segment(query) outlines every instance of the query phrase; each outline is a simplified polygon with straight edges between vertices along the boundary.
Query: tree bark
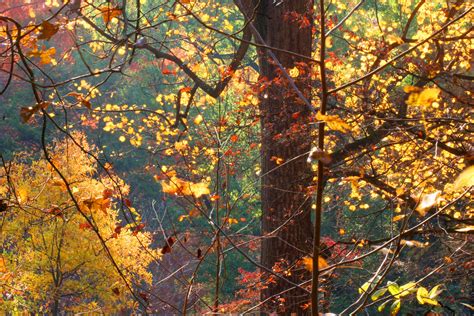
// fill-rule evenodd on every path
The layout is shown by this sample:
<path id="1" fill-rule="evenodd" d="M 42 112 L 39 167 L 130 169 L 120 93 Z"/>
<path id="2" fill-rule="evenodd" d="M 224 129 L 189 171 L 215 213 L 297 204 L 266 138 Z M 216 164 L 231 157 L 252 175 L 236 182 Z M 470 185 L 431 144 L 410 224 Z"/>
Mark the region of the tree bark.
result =
<path id="1" fill-rule="evenodd" d="M 309 190 L 313 177 L 310 164 L 305 161 L 311 146 L 310 111 L 288 83 L 280 68 L 269 55 L 267 49 L 261 47 L 257 49 L 260 69 L 260 78 L 263 88 L 259 95 L 260 105 L 262 145 L 261 150 L 262 179 L 261 186 L 262 216 L 262 234 L 268 235 L 262 242 L 261 264 L 281 273 L 296 284 L 310 279 L 310 273 L 297 263 L 311 252 L 312 237 L 311 214 L 311 202 Z M 278 60 L 287 71 L 293 70 L 291 74 L 298 88 L 309 101 L 311 97 L 310 80 L 311 65 L 305 60 L 283 50 L 310 57 L 312 45 L 312 18 L 313 2 L 306 0 L 279 1 L 267 0 L 256 1 L 255 27 L 267 45 L 280 50 L 272 50 Z M 275 277 L 261 293 L 261 300 L 271 299 L 264 306 L 264 312 L 278 312 L 278 314 L 305 314 L 306 310 L 301 307 L 309 301 L 308 293 L 300 289 L 291 289 L 292 285 Z"/>

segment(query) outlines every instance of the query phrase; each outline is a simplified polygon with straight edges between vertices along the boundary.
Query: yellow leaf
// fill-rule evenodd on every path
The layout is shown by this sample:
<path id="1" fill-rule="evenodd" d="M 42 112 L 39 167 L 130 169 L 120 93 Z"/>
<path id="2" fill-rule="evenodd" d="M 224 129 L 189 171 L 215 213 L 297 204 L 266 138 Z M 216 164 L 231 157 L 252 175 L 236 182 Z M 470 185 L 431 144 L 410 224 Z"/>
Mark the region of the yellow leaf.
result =
<path id="1" fill-rule="evenodd" d="M 351 129 L 350 125 L 344 122 L 341 118 L 336 115 L 324 115 L 319 112 L 316 115 L 316 119 L 320 121 L 324 121 L 327 124 L 328 128 L 334 130 L 339 131 L 343 133 L 347 132 Z"/>
<path id="2" fill-rule="evenodd" d="M 208 184 L 204 182 L 194 183 L 183 180 L 174 176 L 168 181 L 161 181 L 162 189 L 164 193 L 179 195 L 186 195 L 193 196 L 197 198 L 201 196 L 206 194 L 210 194 L 210 191 L 208 187 Z"/>
<path id="3" fill-rule="evenodd" d="M 186 140 L 182 140 L 184 141 L 176 142 L 174 145 L 174 146 L 177 151 L 181 151 L 185 150 L 188 146 L 188 142 Z"/>
<path id="4" fill-rule="evenodd" d="M 294 67 L 289 70 L 289 74 L 292 78 L 296 78 L 298 77 L 300 73 L 297 67 L 296 66 Z"/>
<path id="5" fill-rule="evenodd" d="M 207 183 L 201 182 L 197 183 L 192 183 L 190 186 L 191 193 L 197 198 L 203 195 L 207 195 L 210 194 L 210 191 L 208 187 Z"/>
<path id="6" fill-rule="evenodd" d="M 437 88 L 426 88 L 422 90 L 417 87 L 408 86 L 404 87 L 404 91 L 410 94 L 406 103 L 407 105 L 416 106 L 422 106 L 420 107 L 430 106 L 433 102 L 437 101 L 441 90 Z"/>
<path id="7" fill-rule="evenodd" d="M 420 304 L 424 305 L 425 303 L 431 305 L 438 305 L 438 302 L 430 297 L 429 293 L 427 289 L 423 287 L 419 287 L 416 295 L 417 299 Z"/>
<path id="8" fill-rule="evenodd" d="M 474 165 L 467 168 L 460 173 L 456 179 L 454 183 L 454 190 L 458 190 L 464 187 L 469 187 L 474 185 Z"/>
<path id="9" fill-rule="evenodd" d="M 201 114 L 200 114 L 196 116 L 194 120 L 194 122 L 197 126 L 198 125 L 203 121 L 203 118 Z"/>
<path id="10" fill-rule="evenodd" d="M 393 34 L 390 34 L 386 36 L 387 41 L 389 44 L 393 44 L 397 43 L 398 44 L 402 44 L 404 43 L 402 39 L 398 36 Z"/>

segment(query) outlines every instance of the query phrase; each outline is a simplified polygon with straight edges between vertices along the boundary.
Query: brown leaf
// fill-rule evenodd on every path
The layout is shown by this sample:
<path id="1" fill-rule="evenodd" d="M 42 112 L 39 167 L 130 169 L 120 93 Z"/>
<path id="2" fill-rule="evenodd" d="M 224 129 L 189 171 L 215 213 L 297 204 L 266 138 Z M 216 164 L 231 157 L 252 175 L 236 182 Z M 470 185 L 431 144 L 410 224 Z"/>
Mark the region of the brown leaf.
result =
<path id="1" fill-rule="evenodd" d="M 86 107 L 87 107 L 90 111 L 92 107 L 90 101 L 86 98 L 80 93 L 75 92 L 71 92 L 67 94 L 67 96 L 71 96 L 77 99 L 77 101 L 81 103 L 82 105 Z"/>
<path id="2" fill-rule="evenodd" d="M 51 102 L 44 101 L 40 103 L 39 103 L 32 107 L 22 107 L 20 110 L 20 116 L 23 122 L 26 123 L 28 122 L 35 113 L 42 109 L 46 109 L 50 103 Z"/>
<path id="3" fill-rule="evenodd" d="M 47 21 L 43 21 L 40 26 L 40 33 L 38 37 L 38 39 L 50 40 L 53 35 L 54 35 L 58 32 L 59 28 L 60 27 Z"/>
<path id="4" fill-rule="evenodd" d="M 120 295 L 120 291 L 117 287 L 113 287 L 115 288 L 112 288 L 112 292 L 116 295 L 118 295 L 116 296 Z"/>
<path id="5" fill-rule="evenodd" d="M 171 253 L 171 248 L 173 245 L 175 241 L 173 237 L 171 235 L 167 240 L 167 242 L 165 246 L 161 249 L 161 252 L 162 254 Z"/>

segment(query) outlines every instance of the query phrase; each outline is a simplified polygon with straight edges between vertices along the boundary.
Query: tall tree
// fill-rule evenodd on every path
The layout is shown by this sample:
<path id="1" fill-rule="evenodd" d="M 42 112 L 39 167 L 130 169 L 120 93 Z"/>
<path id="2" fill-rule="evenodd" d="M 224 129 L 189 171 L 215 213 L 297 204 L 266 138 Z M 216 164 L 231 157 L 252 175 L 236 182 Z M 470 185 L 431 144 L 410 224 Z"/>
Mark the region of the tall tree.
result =
<path id="1" fill-rule="evenodd" d="M 280 266 L 282 272 L 294 266 L 311 251 L 312 239 L 311 212 L 311 194 L 310 189 L 313 178 L 311 166 L 306 160 L 310 149 L 313 136 L 311 130 L 311 112 L 308 105 L 311 99 L 311 61 L 313 34 L 313 2 L 308 0 L 284 1 L 277 6 L 272 0 L 255 1 L 255 40 L 265 46 L 258 48 L 258 57 L 260 68 L 260 81 L 265 88 L 259 93 L 260 105 L 262 146 L 261 151 L 262 180 L 261 187 L 262 219 L 262 233 L 265 237 L 262 242 L 261 259 L 263 265 L 270 269 Z M 267 304 L 268 311 L 277 310 L 282 313 L 302 312 L 301 306 L 308 301 L 308 293 L 302 289 L 290 284 L 285 279 L 274 279 L 262 293 L 261 300 L 271 299 L 272 304 Z M 307 270 L 301 269 L 290 272 L 288 279 L 298 285 L 309 278 Z M 287 76 L 289 70 L 293 72 L 292 76 Z"/>

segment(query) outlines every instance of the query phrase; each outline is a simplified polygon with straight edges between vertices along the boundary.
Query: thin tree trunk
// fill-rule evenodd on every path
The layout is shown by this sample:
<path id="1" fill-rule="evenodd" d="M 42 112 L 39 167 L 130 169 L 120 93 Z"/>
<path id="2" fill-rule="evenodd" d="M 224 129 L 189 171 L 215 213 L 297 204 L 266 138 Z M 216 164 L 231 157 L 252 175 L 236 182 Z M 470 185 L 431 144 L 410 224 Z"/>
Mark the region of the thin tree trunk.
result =
<path id="1" fill-rule="evenodd" d="M 260 106 L 262 138 L 262 181 L 261 185 L 262 217 L 262 233 L 267 234 L 276 231 L 262 241 L 262 264 L 269 268 L 280 267 L 284 269 L 291 267 L 291 274 L 286 276 L 295 283 L 310 279 L 310 274 L 303 268 L 295 266 L 302 257 L 311 253 L 312 234 L 311 219 L 311 202 L 308 190 L 312 182 L 311 166 L 306 162 L 307 154 L 311 146 L 310 113 L 308 108 L 296 94 L 279 68 L 269 56 L 267 49 L 259 48 L 260 79 L 265 87 L 260 94 Z M 311 56 L 312 38 L 312 17 L 313 1 L 297 0 L 277 2 L 270 0 L 254 0 L 257 7 L 255 26 L 266 44 L 281 49 L 273 52 L 283 67 L 289 71 L 293 69 L 291 74 L 299 90 L 310 100 L 310 66 L 306 60 L 281 51 L 289 51 L 306 56 Z M 281 314 L 306 313 L 302 306 L 310 300 L 308 294 L 300 289 L 289 290 L 292 286 L 283 280 L 275 279 L 262 291 L 261 299 L 275 298 L 265 305 L 264 310 L 268 312 L 275 311 Z"/>

